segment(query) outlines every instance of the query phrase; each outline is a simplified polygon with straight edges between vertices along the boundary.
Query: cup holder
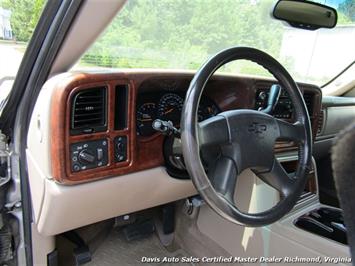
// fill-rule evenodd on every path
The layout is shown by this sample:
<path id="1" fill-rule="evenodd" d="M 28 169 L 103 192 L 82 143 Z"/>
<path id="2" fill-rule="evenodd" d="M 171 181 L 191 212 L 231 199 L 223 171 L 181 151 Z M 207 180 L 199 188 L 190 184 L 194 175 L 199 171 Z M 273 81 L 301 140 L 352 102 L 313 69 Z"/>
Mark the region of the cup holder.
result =
<path id="1" fill-rule="evenodd" d="M 344 222 L 342 210 L 332 209 L 323 207 L 312 211 L 300 217 L 293 222 L 297 227 L 320 236 L 333 240 L 346 245 L 348 244 L 347 240 L 346 229 Z"/>

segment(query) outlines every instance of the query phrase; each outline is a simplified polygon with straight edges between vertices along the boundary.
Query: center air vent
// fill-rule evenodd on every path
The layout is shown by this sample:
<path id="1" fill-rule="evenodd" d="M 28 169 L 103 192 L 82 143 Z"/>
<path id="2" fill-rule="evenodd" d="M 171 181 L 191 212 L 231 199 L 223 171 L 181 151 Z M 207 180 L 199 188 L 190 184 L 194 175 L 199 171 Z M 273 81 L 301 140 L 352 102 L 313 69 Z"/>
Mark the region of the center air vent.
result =
<path id="1" fill-rule="evenodd" d="M 71 126 L 71 133 L 72 135 L 106 131 L 107 127 L 107 118 L 106 91 L 107 91 L 105 87 L 99 87 L 97 88 L 86 89 L 78 92 L 72 99 Z"/>

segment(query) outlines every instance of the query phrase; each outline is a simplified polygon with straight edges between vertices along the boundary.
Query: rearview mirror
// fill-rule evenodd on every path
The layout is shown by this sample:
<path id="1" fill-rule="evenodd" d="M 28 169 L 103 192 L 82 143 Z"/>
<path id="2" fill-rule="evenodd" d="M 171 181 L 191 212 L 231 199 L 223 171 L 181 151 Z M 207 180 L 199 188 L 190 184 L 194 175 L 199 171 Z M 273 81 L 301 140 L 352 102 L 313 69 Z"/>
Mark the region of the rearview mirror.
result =
<path id="1" fill-rule="evenodd" d="M 274 18 L 285 21 L 289 24 L 294 27 L 310 30 L 315 30 L 319 28 L 332 28 L 336 26 L 337 20 L 337 13 L 335 9 L 331 7 L 317 3 L 308 1 L 292 0 L 279 0 L 276 4 L 274 8 L 273 13 Z"/>

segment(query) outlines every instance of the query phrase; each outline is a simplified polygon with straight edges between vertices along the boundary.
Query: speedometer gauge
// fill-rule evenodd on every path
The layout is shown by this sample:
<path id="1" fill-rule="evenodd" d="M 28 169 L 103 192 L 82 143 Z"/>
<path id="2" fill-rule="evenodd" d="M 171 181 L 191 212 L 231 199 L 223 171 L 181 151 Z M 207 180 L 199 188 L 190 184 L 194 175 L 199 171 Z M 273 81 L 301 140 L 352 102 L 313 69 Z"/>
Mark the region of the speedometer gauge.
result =
<path id="1" fill-rule="evenodd" d="M 156 132 L 155 131 L 152 127 L 152 123 L 156 118 L 156 113 L 157 115 L 156 108 L 156 104 L 154 103 L 148 103 L 150 102 L 142 104 L 139 108 L 138 108 L 136 117 L 137 123 L 137 133 L 142 136 L 147 136 L 151 135 Z"/>
<path id="2" fill-rule="evenodd" d="M 158 117 L 163 120 L 170 121 L 174 124 L 175 127 L 179 128 L 180 126 L 180 118 L 184 100 L 183 99 L 183 98 L 176 94 L 171 93 L 167 93 L 169 94 L 166 94 L 160 99 L 158 107 Z"/>

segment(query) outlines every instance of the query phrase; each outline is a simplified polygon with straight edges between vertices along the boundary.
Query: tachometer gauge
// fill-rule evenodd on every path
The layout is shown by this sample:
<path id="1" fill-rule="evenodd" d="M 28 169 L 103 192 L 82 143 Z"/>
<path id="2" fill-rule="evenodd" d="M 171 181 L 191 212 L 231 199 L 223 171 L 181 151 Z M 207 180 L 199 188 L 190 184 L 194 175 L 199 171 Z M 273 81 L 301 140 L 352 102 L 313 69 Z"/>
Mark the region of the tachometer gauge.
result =
<path id="1" fill-rule="evenodd" d="M 170 93 L 163 95 L 159 102 L 158 109 L 158 117 L 163 120 L 170 121 L 174 124 L 175 127 L 179 128 L 180 126 L 180 121 L 181 113 L 184 101 L 183 98 L 176 94 Z"/>
<path id="2" fill-rule="evenodd" d="M 140 106 L 137 111 L 136 118 L 137 122 L 137 133 L 142 136 L 148 136 L 153 134 L 156 132 L 152 127 L 152 123 L 156 118 L 157 113 L 156 108 L 156 103 L 152 103 L 148 102 L 150 103 L 145 103 Z"/>

